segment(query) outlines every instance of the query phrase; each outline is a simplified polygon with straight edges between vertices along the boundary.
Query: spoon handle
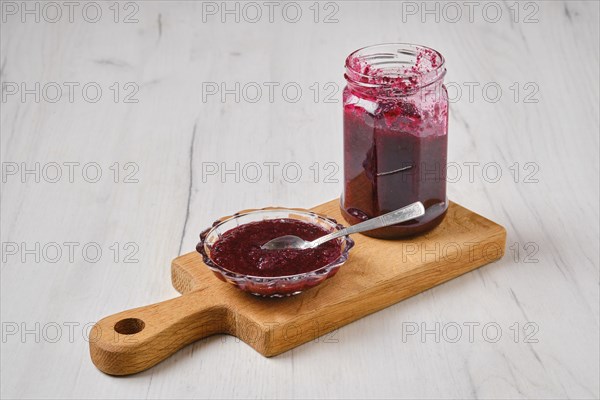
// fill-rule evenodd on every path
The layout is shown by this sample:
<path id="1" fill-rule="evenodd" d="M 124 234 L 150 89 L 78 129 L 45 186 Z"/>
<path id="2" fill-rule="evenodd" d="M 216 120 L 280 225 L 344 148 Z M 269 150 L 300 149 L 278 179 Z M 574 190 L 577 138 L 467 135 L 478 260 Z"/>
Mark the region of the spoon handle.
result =
<path id="1" fill-rule="evenodd" d="M 309 243 L 311 248 L 336 238 L 350 234 L 373 230 L 379 228 L 404 222 L 424 215 L 425 209 L 421 202 L 416 202 L 402 208 L 377 217 L 332 233 L 321 237 Z"/>

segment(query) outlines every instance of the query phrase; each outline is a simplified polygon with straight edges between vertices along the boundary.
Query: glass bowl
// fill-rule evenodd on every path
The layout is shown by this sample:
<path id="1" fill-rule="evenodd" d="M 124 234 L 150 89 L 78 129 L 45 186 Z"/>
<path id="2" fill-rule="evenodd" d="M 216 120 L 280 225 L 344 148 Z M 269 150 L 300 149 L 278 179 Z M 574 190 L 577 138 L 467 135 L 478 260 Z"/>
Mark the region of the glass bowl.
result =
<path id="1" fill-rule="evenodd" d="M 216 221 L 211 227 L 203 231 L 200 235 L 200 241 L 196 247 L 197 251 L 202 255 L 204 263 L 219 279 L 232 284 L 241 290 L 263 297 L 284 297 L 298 294 L 321 283 L 326 279 L 332 277 L 338 270 L 340 266 L 346 262 L 350 250 L 354 245 L 354 241 L 348 236 L 336 239 L 340 247 L 340 256 L 334 261 L 329 264 L 311 271 L 295 275 L 279 276 L 254 276 L 242 274 L 228 270 L 218 265 L 211 257 L 211 251 L 212 247 L 222 234 L 234 228 L 247 223 L 272 219 L 293 219 L 317 225 L 330 232 L 345 228 L 333 219 L 303 209 L 265 208 L 266 209 L 242 211 L 230 217 L 226 217 Z"/>

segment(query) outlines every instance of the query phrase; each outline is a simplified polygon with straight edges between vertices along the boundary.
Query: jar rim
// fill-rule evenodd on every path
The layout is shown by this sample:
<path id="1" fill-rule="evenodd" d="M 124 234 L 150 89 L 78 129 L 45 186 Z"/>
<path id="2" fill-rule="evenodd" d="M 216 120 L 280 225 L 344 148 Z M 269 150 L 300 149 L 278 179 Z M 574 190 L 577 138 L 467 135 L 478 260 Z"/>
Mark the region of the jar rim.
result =
<path id="1" fill-rule="evenodd" d="M 348 55 L 345 61 L 346 72 L 345 77 L 348 82 L 363 88 L 389 88 L 394 85 L 393 80 L 408 80 L 413 83 L 412 90 L 416 90 L 426 87 L 444 77 L 446 71 L 445 66 L 445 59 L 439 51 L 426 46 L 409 43 L 383 43 L 359 48 Z M 372 73 L 365 73 L 363 68 L 365 64 L 369 65 L 404 66 L 404 71 L 397 69 L 391 76 L 392 80 L 386 81 L 381 75 L 377 76 Z M 435 64 L 431 68 L 424 72 L 407 73 L 408 67 L 417 65 L 419 54 L 433 54 L 435 58 Z M 402 55 L 408 60 L 400 60 Z M 381 71 L 380 68 L 373 71 Z"/>

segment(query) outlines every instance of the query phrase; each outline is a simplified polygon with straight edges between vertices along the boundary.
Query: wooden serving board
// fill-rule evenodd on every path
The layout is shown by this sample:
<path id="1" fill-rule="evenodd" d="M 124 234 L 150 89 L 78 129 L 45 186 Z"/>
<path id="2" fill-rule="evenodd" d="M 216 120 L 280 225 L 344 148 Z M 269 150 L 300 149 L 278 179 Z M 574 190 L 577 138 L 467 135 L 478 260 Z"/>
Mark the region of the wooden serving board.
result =
<path id="1" fill-rule="evenodd" d="M 438 227 L 425 235 L 405 240 L 381 240 L 358 234 L 353 236 L 356 243 L 346 264 L 341 267 L 337 274 L 320 285 L 296 296 L 277 299 L 260 298 L 244 292 L 216 278 L 210 270 L 204 266 L 200 255 L 194 251 L 172 260 L 172 284 L 183 296 L 159 303 L 126 311 L 104 318 L 96 324 L 90 333 L 90 350 L 92 361 L 103 372 L 114 375 L 127 375 L 150 368 L 184 346 L 209 335 L 223 333 L 236 336 L 267 357 L 279 354 L 316 338 L 349 323 L 502 257 L 505 249 L 506 232 L 503 227 L 455 203 L 450 203 L 446 218 Z M 345 223 L 339 211 L 339 201 L 335 200 L 311 209 Z"/>

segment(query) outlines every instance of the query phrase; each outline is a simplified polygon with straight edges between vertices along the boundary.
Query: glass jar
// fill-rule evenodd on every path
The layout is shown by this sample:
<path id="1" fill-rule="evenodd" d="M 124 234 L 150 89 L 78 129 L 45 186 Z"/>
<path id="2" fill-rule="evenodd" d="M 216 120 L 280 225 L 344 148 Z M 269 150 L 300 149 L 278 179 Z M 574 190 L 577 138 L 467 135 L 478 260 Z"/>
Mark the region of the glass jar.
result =
<path id="1" fill-rule="evenodd" d="M 346 86 L 343 93 L 344 119 L 344 189 L 341 199 L 341 209 L 345 219 L 352 225 L 399 208 L 419 200 L 424 204 L 426 211 L 424 216 L 404 223 L 368 232 L 367 235 L 382 238 L 399 238 L 423 233 L 437 226 L 443 219 L 447 210 L 446 181 L 448 114 L 448 97 L 443 81 L 446 72 L 443 55 L 427 47 L 409 44 L 382 44 L 359 49 L 346 58 Z"/>

